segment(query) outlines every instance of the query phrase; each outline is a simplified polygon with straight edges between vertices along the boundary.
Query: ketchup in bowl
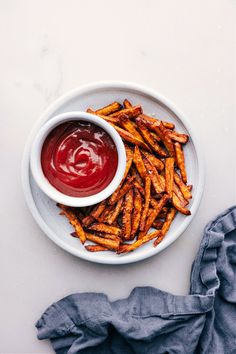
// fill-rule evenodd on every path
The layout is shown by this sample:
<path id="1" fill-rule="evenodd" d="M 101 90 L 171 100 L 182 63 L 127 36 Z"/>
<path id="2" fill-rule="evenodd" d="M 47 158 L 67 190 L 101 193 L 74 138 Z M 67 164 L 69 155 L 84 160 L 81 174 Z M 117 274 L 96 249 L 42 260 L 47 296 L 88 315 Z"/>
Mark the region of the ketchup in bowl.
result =
<path id="1" fill-rule="evenodd" d="M 118 155 L 116 147 L 112 139 L 105 130 L 92 123 L 83 121 L 69 121 L 58 126 L 52 130 L 44 141 L 41 154 L 41 163 L 44 175 L 55 188 L 66 195 L 74 197 L 87 197 L 98 193 L 105 189 L 111 182 L 116 172 L 118 163 Z"/>

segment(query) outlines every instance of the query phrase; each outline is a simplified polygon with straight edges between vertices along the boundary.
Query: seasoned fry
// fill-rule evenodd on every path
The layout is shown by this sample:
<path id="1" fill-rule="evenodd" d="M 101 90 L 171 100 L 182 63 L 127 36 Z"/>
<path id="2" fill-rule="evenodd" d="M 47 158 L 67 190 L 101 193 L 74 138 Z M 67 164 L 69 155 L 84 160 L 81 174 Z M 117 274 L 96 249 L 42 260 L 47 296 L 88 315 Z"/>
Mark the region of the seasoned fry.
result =
<path id="1" fill-rule="evenodd" d="M 121 232 L 121 230 L 120 228 L 108 225 L 107 225 L 104 223 L 96 223 L 92 225 L 87 229 L 91 230 L 106 233 L 115 235 L 119 236 Z"/>
<path id="2" fill-rule="evenodd" d="M 151 150 L 147 145 L 147 144 L 140 140 L 134 137 L 132 134 L 125 130 L 117 126 L 112 124 L 112 125 L 124 140 L 129 142 L 135 145 L 137 145 L 145 149 L 146 150 L 151 151 Z"/>
<path id="3" fill-rule="evenodd" d="M 85 217 L 81 220 L 83 225 L 83 226 L 87 227 L 93 223 L 95 221 L 93 217 L 89 215 Z"/>
<path id="4" fill-rule="evenodd" d="M 104 251 L 108 251 L 110 250 L 106 247 L 98 245 L 89 245 L 85 246 L 86 250 L 90 252 L 99 252 Z"/>
<path id="5" fill-rule="evenodd" d="M 124 203 L 122 219 L 123 226 L 122 229 L 122 238 L 127 240 L 130 239 L 131 231 L 131 218 L 133 207 L 133 189 L 130 189 L 126 195 L 125 194 L 125 199 Z"/>
<path id="6" fill-rule="evenodd" d="M 187 189 L 191 192 L 193 187 L 192 185 L 187 185 Z"/>
<path id="7" fill-rule="evenodd" d="M 173 188 L 174 176 L 174 158 L 167 158 L 165 162 L 165 183 L 166 193 L 169 194 L 170 197 L 172 197 Z"/>
<path id="8" fill-rule="evenodd" d="M 142 213 L 140 223 L 140 227 L 138 228 L 142 231 L 144 230 L 145 226 L 145 224 L 149 208 L 150 201 L 151 197 L 151 180 L 149 176 L 148 175 L 145 179 L 145 202 Z"/>
<path id="9" fill-rule="evenodd" d="M 107 116 L 108 115 L 115 112 L 119 111 L 122 107 L 122 105 L 118 102 L 114 102 L 102 108 L 95 111 L 96 114 L 101 115 Z"/>
<path id="10" fill-rule="evenodd" d="M 141 153 L 138 146 L 136 144 L 134 151 L 134 153 L 133 160 L 138 171 L 141 177 L 144 179 L 147 174 L 146 168 L 143 161 Z"/>
<path id="11" fill-rule="evenodd" d="M 130 133 L 137 139 L 138 139 L 144 143 L 145 145 L 145 143 L 142 137 L 139 133 L 135 127 L 134 122 L 130 121 L 129 117 L 127 115 L 123 114 L 121 115 L 120 116 L 119 121 L 121 126 Z"/>
<path id="12" fill-rule="evenodd" d="M 178 198 L 182 207 L 184 207 L 189 204 L 188 200 L 185 199 L 181 191 L 175 182 L 174 182 L 173 186 L 173 190 Z"/>
<path id="13" fill-rule="evenodd" d="M 167 207 L 163 207 L 161 211 L 158 216 L 158 218 L 162 218 L 165 219 L 167 214 L 169 210 Z"/>
<path id="14" fill-rule="evenodd" d="M 157 171 L 151 162 L 145 157 L 147 156 L 143 156 L 143 161 L 147 171 L 150 177 L 154 188 L 156 192 L 157 193 L 161 193 L 165 191 L 165 182 L 164 177 L 163 179 L 161 175 L 159 175 Z"/>
<path id="15" fill-rule="evenodd" d="M 132 218 L 131 238 L 132 239 L 133 239 L 138 229 L 141 215 L 142 207 L 142 200 L 141 195 L 138 189 L 136 188 L 134 188 L 134 206 Z"/>
<path id="16" fill-rule="evenodd" d="M 127 109 L 123 109 L 119 111 L 112 114 L 110 115 L 113 117 L 119 117 L 121 113 L 126 115 L 130 118 L 134 118 L 138 117 L 141 113 L 142 115 L 142 107 L 139 105 L 135 106 L 131 106 L 133 107 Z"/>
<path id="17" fill-rule="evenodd" d="M 164 224 L 164 220 L 163 222 L 161 219 L 157 219 L 153 222 L 152 226 L 157 229 L 160 230 Z"/>
<path id="18" fill-rule="evenodd" d="M 113 205 L 121 198 L 133 187 L 133 183 L 135 179 L 135 176 L 131 176 L 133 177 L 128 177 L 124 184 L 123 185 L 121 189 L 120 187 L 119 193 L 113 199 L 113 194 L 111 197 L 108 202 L 108 204 Z"/>
<path id="19" fill-rule="evenodd" d="M 135 165 L 131 166 L 130 172 L 132 176 L 135 176 L 137 182 L 141 185 L 142 185 L 143 181 Z"/>
<path id="20" fill-rule="evenodd" d="M 144 114 L 141 115 L 141 116 L 144 122 L 145 121 L 151 123 L 159 123 L 162 121 L 160 120 L 159 119 L 152 117 L 148 116 Z M 172 123 L 164 121 L 163 122 L 162 120 L 163 124 L 167 129 L 171 129 L 171 130 L 175 128 L 175 125 Z"/>
<path id="21" fill-rule="evenodd" d="M 127 109 L 132 108 L 132 105 L 128 99 L 125 99 L 123 103 L 124 108 Z"/>
<path id="22" fill-rule="evenodd" d="M 190 210 L 189 210 L 181 205 L 181 201 L 180 200 L 175 193 L 176 192 L 173 192 L 172 197 L 172 202 L 174 207 L 180 212 L 185 215 L 191 215 L 191 214 Z"/>
<path id="23" fill-rule="evenodd" d="M 187 183 L 187 175 L 185 165 L 185 160 L 183 150 L 180 143 L 179 142 L 175 142 L 174 147 L 175 145 L 175 148 L 177 164 L 179 168 L 183 182 L 186 183 Z"/>
<path id="24" fill-rule="evenodd" d="M 192 198 L 191 189 L 190 190 L 188 186 L 186 186 L 186 185 L 180 177 L 178 173 L 176 172 L 174 172 L 174 178 L 175 182 L 178 186 L 180 189 L 185 199 L 187 199 L 187 200 Z"/>
<path id="25" fill-rule="evenodd" d="M 158 203 L 157 207 L 154 209 L 148 217 L 146 222 L 145 227 L 143 231 L 140 231 L 138 238 L 140 239 L 141 238 L 148 232 L 154 221 L 155 220 L 162 209 L 169 200 L 169 196 L 166 194 L 165 193 Z"/>
<path id="26" fill-rule="evenodd" d="M 103 201 L 97 205 L 96 206 L 91 213 L 91 215 L 94 219 L 98 220 L 100 216 L 106 207 L 106 201 Z"/>
<path id="27" fill-rule="evenodd" d="M 74 228 L 77 236 L 80 240 L 82 244 L 86 241 L 86 236 L 84 231 L 80 222 L 73 211 L 69 208 L 62 204 L 58 204 L 58 205 L 62 210 L 64 215 L 66 216 L 70 223 Z"/>
<path id="28" fill-rule="evenodd" d="M 117 251 L 118 255 L 119 254 L 132 251 L 134 250 L 145 243 L 159 236 L 160 238 L 161 234 L 161 230 L 155 230 L 155 231 L 151 233 L 146 235 L 141 239 L 139 239 L 135 242 L 131 244 L 120 244 L 119 248 Z"/>
<path id="29" fill-rule="evenodd" d="M 109 211 L 108 215 L 106 217 L 106 221 L 109 225 L 113 224 L 115 220 L 116 220 L 118 216 L 121 211 L 122 206 L 123 202 L 123 198 L 120 198 L 117 203 L 114 209 L 113 207 L 113 210 Z"/>
<path id="30" fill-rule="evenodd" d="M 167 215 L 166 219 L 161 229 L 162 234 L 154 241 L 154 247 L 156 247 L 163 239 L 168 231 L 173 220 L 177 212 L 178 211 L 174 208 L 171 208 Z"/>
<path id="31" fill-rule="evenodd" d="M 86 239 L 93 242 L 97 244 L 105 247 L 112 250 L 118 250 L 120 242 L 120 240 L 118 239 L 116 240 L 103 238 L 90 233 L 86 233 Z"/>
<path id="32" fill-rule="evenodd" d="M 146 126 L 140 118 L 136 118 L 136 121 L 141 134 L 142 134 L 143 138 L 146 142 L 152 149 L 154 151 L 158 154 L 163 157 L 165 157 L 167 156 L 166 152 L 162 149 L 158 143 L 158 142 L 155 141 L 150 132 Z"/>
<path id="33" fill-rule="evenodd" d="M 159 159 L 152 154 L 147 152 L 147 151 L 142 150 L 142 153 L 147 157 L 149 161 L 151 161 L 154 166 L 160 171 L 164 169 L 164 163 Z"/>
<path id="34" fill-rule="evenodd" d="M 169 138 L 170 138 L 175 141 L 180 143 L 185 144 L 187 143 L 189 139 L 188 135 L 179 133 L 175 131 L 169 130 L 168 129 L 168 134 Z"/>
<path id="35" fill-rule="evenodd" d="M 150 132 L 154 140 L 156 140 L 158 143 L 162 141 L 161 140 L 157 134 L 152 131 Z"/>

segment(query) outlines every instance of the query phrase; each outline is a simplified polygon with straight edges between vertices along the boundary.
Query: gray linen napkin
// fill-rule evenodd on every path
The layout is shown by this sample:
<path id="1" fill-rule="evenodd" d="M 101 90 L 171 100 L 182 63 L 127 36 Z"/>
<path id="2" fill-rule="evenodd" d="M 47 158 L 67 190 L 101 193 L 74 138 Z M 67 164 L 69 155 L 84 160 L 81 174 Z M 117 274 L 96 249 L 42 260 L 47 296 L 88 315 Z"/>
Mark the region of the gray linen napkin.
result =
<path id="1" fill-rule="evenodd" d="M 169 353 L 182 354 L 186 353 L 229 354 L 236 354 L 236 207 L 231 207 L 206 226 L 200 248 L 192 267 L 190 295 L 184 296 L 178 296 L 150 287 L 135 288 L 127 299 L 110 302 L 105 294 L 97 293 L 84 293 L 71 295 L 51 305 L 45 312 L 36 324 L 39 339 L 50 339 L 56 354 L 76 354 L 165 354 Z"/>

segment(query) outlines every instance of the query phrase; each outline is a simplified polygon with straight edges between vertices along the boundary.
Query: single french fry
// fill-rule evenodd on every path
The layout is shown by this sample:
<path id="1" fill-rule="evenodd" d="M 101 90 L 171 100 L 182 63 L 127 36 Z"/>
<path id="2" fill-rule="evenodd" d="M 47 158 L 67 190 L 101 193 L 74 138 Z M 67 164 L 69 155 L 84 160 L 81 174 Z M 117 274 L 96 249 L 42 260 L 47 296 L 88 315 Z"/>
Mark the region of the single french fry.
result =
<path id="1" fill-rule="evenodd" d="M 154 241 L 154 247 L 156 247 L 163 239 L 168 231 L 173 220 L 177 212 L 178 211 L 174 208 L 171 208 L 167 215 L 166 219 L 161 229 L 162 234 Z"/>
<path id="2" fill-rule="evenodd" d="M 163 157 L 166 157 L 167 155 L 166 153 L 154 139 L 151 134 L 151 133 L 143 122 L 141 118 L 136 118 L 136 122 L 137 124 L 141 134 L 142 134 L 143 138 L 146 142 L 152 149 L 154 151 L 158 154 Z"/>
<path id="3" fill-rule="evenodd" d="M 145 179 L 145 203 L 143 208 L 140 223 L 140 227 L 138 228 L 142 231 L 144 230 L 145 226 L 145 224 L 149 208 L 150 201 L 151 197 L 151 180 L 149 176 L 148 175 Z"/>
<path id="4" fill-rule="evenodd" d="M 98 245 L 89 245 L 85 246 L 86 250 L 90 252 L 99 252 L 104 251 L 108 251 L 110 250 L 106 247 Z"/>
<path id="5" fill-rule="evenodd" d="M 118 111 L 122 108 L 122 105 L 118 102 L 114 102 L 102 108 L 95 111 L 96 114 L 107 116 L 108 115 Z"/>
<path id="6" fill-rule="evenodd" d="M 118 216 L 121 211 L 122 206 L 123 202 L 123 198 L 120 198 L 117 203 L 115 207 L 116 208 L 112 208 L 114 209 L 110 211 L 106 217 L 106 221 L 109 225 L 113 224 L 115 220 L 116 220 Z"/>
<path id="7" fill-rule="evenodd" d="M 141 113 L 142 115 L 142 107 L 139 105 L 135 106 L 131 106 L 133 107 L 127 109 L 123 109 L 119 111 L 112 114 L 110 115 L 113 117 L 119 117 L 121 113 L 126 115 L 130 118 L 134 118 L 138 117 Z"/>
<path id="8" fill-rule="evenodd" d="M 169 194 L 170 197 L 172 197 L 173 188 L 174 178 L 174 158 L 173 158 L 169 157 L 171 158 L 166 158 L 165 163 L 165 187 L 167 194 Z"/>
<path id="9" fill-rule="evenodd" d="M 164 220 L 163 222 L 161 219 L 157 219 L 153 222 L 152 226 L 157 229 L 160 230 L 164 224 Z"/>
<path id="10" fill-rule="evenodd" d="M 128 177 L 121 188 L 120 189 L 118 194 L 114 197 L 113 198 L 113 194 L 108 201 L 109 206 L 110 205 L 113 205 L 121 198 L 133 187 L 133 183 L 135 179 L 135 176 L 130 176 L 132 177 Z"/>
<path id="11" fill-rule="evenodd" d="M 132 134 L 125 130 L 117 126 L 112 124 L 112 125 L 118 133 L 119 133 L 123 140 L 128 141 L 128 142 L 141 147 L 148 151 L 152 151 L 151 150 L 147 144 L 140 140 L 134 137 Z"/>
<path id="12" fill-rule="evenodd" d="M 58 205 L 62 210 L 65 216 L 66 216 L 70 223 L 74 228 L 77 236 L 80 240 L 82 244 L 86 241 L 86 235 L 80 222 L 76 216 L 74 212 L 72 212 L 72 210 L 66 206 L 62 204 L 58 204 Z"/>
<path id="13" fill-rule="evenodd" d="M 124 203 L 122 219 L 123 226 L 122 227 L 122 238 L 127 240 L 130 239 L 131 231 L 131 218 L 133 207 L 133 189 L 130 189 L 126 194 Z"/>
<path id="14" fill-rule="evenodd" d="M 137 139 L 138 139 L 144 143 L 145 145 L 145 143 L 142 137 L 139 133 L 135 127 L 134 122 L 130 121 L 130 120 L 127 115 L 123 114 L 124 115 L 120 115 L 119 122 L 122 127 L 130 133 Z"/>
<path id="15" fill-rule="evenodd" d="M 81 220 L 83 225 L 83 226 L 87 227 L 92 224 L 95 220 L 92 216 L 88 215 Z"/>
<path id="16" fill-rule="evenodd" d="M 132 223 L 131 234 L 131 238 L 133 239 L 139 227 L 140 220 L 141 216 L 142 206 L 142 200 L 141 195 L 138 189 L 136 188 L 134 188 L 134 207 L 132 217 Z"/>
<path id="17" fill-rule="evenodd" d="M 141 186 L 139 182 L 135 180 L 134 183 L 134 185 L 138 190 L 143 197 L 145 196 L 145 191 L 143 187 L 144 186 Z M 151 204 L 153 208 L 157 208 L 158 206 L 158 201 L 153 198 L 150 199 L 150 204 Z"/>
<path id="18" fill-rule="evenodd" d="M 192 198 L 191 189 L 189 191 L 189 187 L 187 186 L 186 185 L 181 178 L 177 172 L 174 172 L 174 178 L 175 182 L 178 186 L 180 189 L 185 199 L 187 199 L 187 200 Z"/>
<path id="19" fill-rule="evenodd" d="M 185 199 L 181 191 L 175 182 L 174 182 L 173 186 L 173 190 L 176 195 L 178 198 L 182 207 L 184 207 L 189 204 L 188 200 Z"/>
<path id="20" fill-rule="evenodd" d="M 158 216 L 158 218 L 163 219 L 165 219 L 167 214 L 169 210 L 167 207 L 163 207 L 161 211 Z"/>
<path id="21" fill-rule="evenodd" d="M 173 192 L 172 197 L 172 203 L 175 208 L 180 212 L 185 215 L 191 215 L 191 214 L 190 210 L 189 210 L 181 205 L 181 201 L 180 200 L 175 193 L 176 192 Z"/>
<path id="22" fill-rule="evenodd" d="M 105 223 L 96 223 L 88 227 L 89 231 L 90 230 L 111 234 L 119 236 L 121 232 L 121 229 L 117 227 L 112 226 L 104 224 Z"/>
<path id="23" fill-rule="evenodd" d="M 146 170 L 151 179 L 153 186 L 156 192 L 157 193 L 161 193 L 165 191 L 165 182 L 164 178 L 160 175 L 159 174 L 156 169 L 151 162 L 146 156 L 143 156 L 143 161 L 146 168 Z"/>
<path id="24" fill-rule="evenodd" d="M 97 204 L 91 213 L 91 215 L 94 219 L 98 220 L 100 216 L 106 207 L 106 201 L 102 201 L 101 203 Z"/>
<path id="25" fill-rule="evenodd" d="M 132 176 L 135 176 L 137 182 L 141 185 L 142 185 L 143 181 L 135 165 L 131 166 L 130 172 Z"/>
<path id="26" fill-rule="evenodd" d="M 136 145 L 134 150 L 133 161 L 140 175 L 143 179 L 146 177 L 147 173 L 146 168 L 143 161 L 141 153 L 138 146 Z"/>
<path id="27" fill-rule="evenodd" d="M 186 134 L 182 134 L 175 131 L 169 130 L 168 129 L 168 134 L 169 138 L 170 138 L 175 141 L 180 143 L 185 144 L 188 142 L 189 138 L 190 137 Z"/>
<path id="28" fill-rule="evenodd" d="M 100 237 L 108 239 L 121 241 L 121 238 L 119 236 L 107 233 L 100 232 L 96 232 L 95 235 Z"/>
<path id="29" fill-rule="evenodd" d="M 159 137 L 155 132 L 152 131 L 150 132 L 154 140 L 158 142 L 158 143 L 162 141 L 161 140 Z"/>
<path id="30" fill-rule="evenodd" d="M 193 185 L 187 185 L 187 189 L 191 192 L 193 187 Z"/>
<path id="31" fill-rule="evenodd" d="M 118 254 L 129 252 L 134 250 L 156 237 L 161 236 L 161 230 L 155 230 L 155 231 L 149 234 L 145 235 L 142 239 L 138 239 L 138 240 L 131 244 L 120 244 L 120 245 L 117 251 Z"/>
<path id="32" fill-rule="evenodd" d="M 132 105 L 128 99 L 125 99 L 123 103 L 124 108 L 127 109 L 132 108 Z"/>
<path id="33" fill-rule="evenodd" d="M 154 209 L 148 217 L 146 222 L 145 227 L 143 231 L 140 231 L 138 238 L 140 239 L 140 238 L 144 237 L 144 235 L 148 232 L 154 221 L 157 217 L 159 213 L 160 213 L 162 209 L 169 200 L 169 196 L 166 194 L 165 193 L 158 203 L 157 207 Z"/>
<path id="34" fill-rule="evenodd" d="M 109 239 L 101 237 L 95 235 L 90 233 L 86 233 L 86 239 L 93 242 L 97 244 L 105 247 L 109 249 L 116 250 L 119 248 L 120 241 L 118 238 L 117 240 Z"/>
<path id="35" fill-rule="evenodd" d="M 142 114 L 141 116 L 144 121 L 151 123 L 159 123 L 162 121 L 158 119 L 157 118 L 151 117 L 145 114 Z M 167 129 L 171 129 L 171 130 L 175 128 L 175 125 L 172 123 L 164 121 L 163 122 L 162 120 L 163 124 Z"/>
<path id="36" fill-rule="evenodd" d="M 147 152 L 147 151 L 142 150 L 142 152 L 152 163 L 157 169 L 158 170 L 160 171 L 164 169 L 164 163 L 159 159 L 152 154 Z"/>
<path id="37" fill-rule="evenodd" d="M 181 144 L 179 142 L 175 142 L 174 146 L 175 146 L 176 157 L 177 165 L 179 168 L 183 182 L 186 183 L 187 183 L 187 175 L 185 165 L 185 160 L 183 150 Z"/>

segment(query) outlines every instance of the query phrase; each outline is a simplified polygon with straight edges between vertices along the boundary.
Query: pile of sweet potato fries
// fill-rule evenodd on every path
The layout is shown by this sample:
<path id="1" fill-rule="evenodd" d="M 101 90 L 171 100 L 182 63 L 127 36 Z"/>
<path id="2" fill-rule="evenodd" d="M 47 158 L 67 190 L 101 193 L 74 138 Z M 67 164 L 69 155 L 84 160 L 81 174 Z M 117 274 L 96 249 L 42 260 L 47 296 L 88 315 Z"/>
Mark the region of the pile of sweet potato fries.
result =
<path id="1" fill-rule="evenodd" d="M 74 208 L 63 205 L 57 205 L 62 209 L 61 214 L 65 215 L 75 230 L 71 235 L 79 238 L 83 245 L 87 240 L 93 243 L 85 246 L 87 250 L 92 252 L 113 250 L 119 254 L 134 250 L 143 244 L 153 239 L 155 247 L 163 240 L 177 212 L 187 215 L 192 214 L 186 207 L 191 197 L 192 186 L 187 184 L 187 178 L 183 148 L 189 139 L 188 135 L 175 132 L 175 124 L 145 115 L 140 105 L 133 106 L 126 98 L 121 106 L 117 101 L 95 111 L 90 108 L 86 111 L 95 114 L 110 123 L 120 135 L 125 144 L 126 154 L 126 170 L 121 184 L 109 198 L 94 206 L 79 208 Z M 148 234 L 151 228 L 155 230 Z"/>

